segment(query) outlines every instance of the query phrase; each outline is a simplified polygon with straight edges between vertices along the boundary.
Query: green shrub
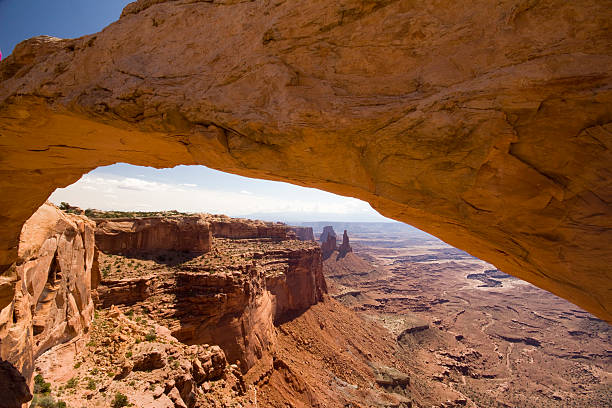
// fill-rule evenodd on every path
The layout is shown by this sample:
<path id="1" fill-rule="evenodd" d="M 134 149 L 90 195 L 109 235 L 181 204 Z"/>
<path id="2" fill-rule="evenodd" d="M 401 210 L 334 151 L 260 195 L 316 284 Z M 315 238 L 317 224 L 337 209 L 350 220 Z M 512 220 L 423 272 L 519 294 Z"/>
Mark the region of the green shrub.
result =
<path id="1" fill-rule="evenodd" d="M 34 379 L 35 384 L 34 385 L 34 393 L 41 394 L 49 394 L 51 390 L 51 384 L 47 382 L 45 382 L 43 377 L 41 374 L 37 374 Z"/>
<path id="2" fill-rule="evenodd" d="M 54 408 L 56 407 L 56 403 L 53 397 L 49 395 L 45 395 L 43 396 L 39 396 L 37 400 L 37 403 L 39 407 L 48 408 Z"/>
<path id="3" fill-rule="evenodd" d="M 66 402 L 59 400 L 58 400 L 56 404 L 56 408 L 67 408 L 67 406 Z"/>
<path id="4" fill-rule="evenodd" d="M 155 341 L 156 339 L 156 335 L 155 333 L 151 331 L 145 335 L 145 340 L 148 341 Z"/>
<path id="5" fill-rule="evenodd" d="M 91 378 L 88 382 L 87 387 L 88 390 L 94 390 L 98 387 L 97 386 L 96 382 L 92 379 Z"/>
<path id="6" fill-rule="evenodd" d="M 69 379 L 67 383 L 66 384 L 66 388 L 76 388 L 76 387 L 78 384 L 78 378 L 74 377 L 70 379 Z"/>
<path id="7" fill-rule="evenodd" d="M 127 396 L 119 392 L 117 392 L 114 399 L 111 404 L 112 408 L 120 408 L 128 406 L 129 404 Z"/>

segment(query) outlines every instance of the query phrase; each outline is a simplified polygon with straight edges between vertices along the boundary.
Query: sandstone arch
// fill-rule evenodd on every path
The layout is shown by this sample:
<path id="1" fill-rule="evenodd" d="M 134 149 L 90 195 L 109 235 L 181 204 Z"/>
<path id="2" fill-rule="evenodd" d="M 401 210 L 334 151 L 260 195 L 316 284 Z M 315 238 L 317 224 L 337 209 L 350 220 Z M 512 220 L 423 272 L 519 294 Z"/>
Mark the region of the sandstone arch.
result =
<path id="1" fill-rule="evenodd" d="M 570 300 L 602 318 L 612 322 L 612 208 L 612 89 L 612 1 L 462 1 L 253 1 L 142 0 L 125 8 L 122 18 L 99 33 L 72 40 L 39 37 L 20 44 L 0 66 L 0 185 L 2 290 L 8 294 L 20 227 L 56 187 L 69 185 L 94 167 L 120 162 L 161 167 L 183 164 L 201 164 L 240 175 L 285 181 L 361 198 L 385 215 L 415 225 L 519 277 Z"/>

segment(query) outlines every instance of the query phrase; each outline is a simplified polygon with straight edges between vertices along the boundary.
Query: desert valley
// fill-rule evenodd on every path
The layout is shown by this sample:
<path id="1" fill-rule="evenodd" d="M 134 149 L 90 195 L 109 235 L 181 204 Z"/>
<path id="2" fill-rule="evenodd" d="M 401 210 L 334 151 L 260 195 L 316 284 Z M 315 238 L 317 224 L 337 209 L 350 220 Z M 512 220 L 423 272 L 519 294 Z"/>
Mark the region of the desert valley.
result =
<path id="1" fill-rule="evenodd" d="M 35 376 L 31 407 L 319 407 L 601 407 L 612 405 L 611 331 L 609 325 L 565 301 L 506 274 L 414 228 L 400 223 L 305 223 L 297 226 L 204 214 L 88 212 L 90 219 L 77 208 L 65 206 L 63 211 L 47 203 L 26 224 L 22 233 L 23 291 L 12 302 L 4 330 L 3 352 Z M 26 307 L 33 312 L 30 322 L 27 318 Z"/>

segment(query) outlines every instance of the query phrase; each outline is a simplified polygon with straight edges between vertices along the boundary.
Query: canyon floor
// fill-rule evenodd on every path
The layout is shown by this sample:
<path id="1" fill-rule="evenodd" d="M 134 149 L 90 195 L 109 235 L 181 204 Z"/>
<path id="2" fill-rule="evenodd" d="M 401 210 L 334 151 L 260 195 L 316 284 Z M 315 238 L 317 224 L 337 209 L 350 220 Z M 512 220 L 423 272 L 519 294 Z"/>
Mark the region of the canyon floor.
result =
<path id="1" fill-rule="evenodd" d="M 324 262 L 324 270 L 331 295 L 364 318 L 386 328 L 415 362 L 414 375 L 430 378 L 446 384 L 465 395 L 469 400 L 483 407 L 612 407 L 612 332 L 610 326 L 570 303 L 532 285 L 497 271 L 494 267 L 417 230 L 397 225 L 382 226 L 378 229 L 358 224 L 340 225 L 336 228 L 348 228 L 353 252 L 342 258 L 334 254 Z"/>

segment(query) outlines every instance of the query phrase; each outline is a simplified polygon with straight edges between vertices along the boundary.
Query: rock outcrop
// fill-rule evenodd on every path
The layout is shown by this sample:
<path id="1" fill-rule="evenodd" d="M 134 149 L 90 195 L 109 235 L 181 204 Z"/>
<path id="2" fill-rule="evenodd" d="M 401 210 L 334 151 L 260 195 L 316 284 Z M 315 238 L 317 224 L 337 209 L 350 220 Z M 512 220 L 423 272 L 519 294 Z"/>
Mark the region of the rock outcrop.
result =
<path id="1" fill-rule="evenodd" d="M 609 164 L 612 160 L 612 75 L 611 6 L 602 0 L 530 2 L 516 0 L 463 2 L 361 1 L 294 1 L 271 5 L 263 2 L 140 1 L 128 7 L 122 18 L 99 33 L 71 40 L 39 37 L 21 43 L 0 64 L 0 129 L 3 151 L 0 161 L 0 211 L 4 217 L 0 240 L 0 267 L 5 275 L 16 261 L 20 227 L 57 187 L 69 185 L 94 168 L 118 162 L 161 167 L 195 163 L 246 176 L 285 181 L 364 199 L 385 216 L 407 222 L 508 272 L 570 300 L 606 320 L 612 321 L 610 262 L 612 258 L 612 193 Z"/>
<path id="2" fill-rule="evenodd" d="M 290 232 L 291 230 L 295 234 L 296 238 L 302 241 L 314 241 L 315 239 L 312 227 L 294 226 L 290 226 Z"/>
<path id="3" fill-rule="evenodd" d="M 346 256 L 349 252 L 352 252 L 352 248 L 350 245 L 347 230 L 344 230 L 342 243 L 338 248 L 338 257 L 342 258 Z"/>
<path id="4" fill-rule="evenodd" d="M 116 219 L 96 219 L 96 245 L 100 250 L 110 253 L 132 252 L 171 251 L 208 252 L 211 247 L 212 235 L 209 223 L 202 217 L 197 216 L 132 218 Z"/>
<path id="5" fill-rule="evenodd" d="M 32 395 L 26 380 L 18 370 L 10 363 L 1 359 L 0 360 L 0 394 L 2 397 L 0 400 L 0 408 L 19 408 L 25 403 L 31 400 Z"/>
<path id="6" fill-rule="evenodd" d="M 274 322 L 278 323 L 288 320 L 305 311 L 311 306 L 323 300 L 323 295 L 328 292 L 322 269 L 321 251 L 316 247 L 296 250 L 277 251 L 274 255 L 287 264 L 281 271 L 277 267 L 266 274 L 266 286 L 274 298 Z"/>
<path id="7" fill-rule="evenodd" d="M 320 237 L 322 255 L 322 259 L 324 260 L 328 259 L 331 255 L 337 248 L 337 237 L 335 232 L 332 226 L 325 226 Z"/>
<path id="8" fill-rule="evenodd" d="M 207 219 L 211 226 L 213 236 L 221 238 L 238 239 L 244 239 L 267 238 L 281 240 L 288 239 L 288 234 L 290 230 L 288 226 L 282 223 L 264 222 L 265 221 L 236 218 L 232 218 L 225 216 L 214 216 L 208 215 Z"/>
<path id="9" fill-rule="evenodd" d="M 125 316 L 116 308 L 99 310 L 86 347 L 76 353 L 64 344 L 50 350 L 37 361 L 37 368 L 42 371 L 55 391 L 72 378 L 75 386 L 60 398 L 70 406 L 116 406 L 112 401 L 118 391 L 126 396 L 129 406 L 153 408 L 189 408 L 215 406 L 222 402 L 229 406 L 228 400 L 243 406 L 252 406 L 241 397 L 246 392 L 241 374 L 234 365 L 229 365 L 223 352 L 218 346 L 182 344 L 169 334 L 167 329 L 147 319 L 145 315 Z M 65 361 L 69 366 L 67 370 L 59 361 Z"/>
<path id="10" fill-rule="evenodd" d="M 145 311 L 157 321 L 170 329 L 174 337 L 185 344 L 216 344 L 222 347 L 229 361 L 240 361 L 241 370 L 246 371 L 271 352 L 275 339 L 274 324 L 304 312 L 309 307 L 321 301 L 327 290 L 322 272 L 321 251 L 315 242 L 302 242 L 294 240 L 281 240 L 269 237 L 245 239 L 245 234 L 239 233 L 237 239 L 213 238 L 212 251 L 199 256 L 174 261 L 173 266 L 153 260 L 133 259 L 126 257 L 100 254 L 102 269 L 108 276 L 103 278 L 96 294 L 97 304 L 103 308 L 119 305 Z M 228 219 L 225 225 L 232 225 L 233 231 L 247 231 L 255 223 L 248 220 Z M 164 253 L 165 260 L 172 254 Z M 240 223 L 247 224 L 242 229 Z"/>
<path id="11" fill-rule="evenodd" d="M 94 260 L 94 237 L 95 223 L 82 216 L 65 214 L 54 206 L 44 203 L 24 225 L 21 235 L 19 249 L 19 262 L 13 270 L 15 281 L 15 296 L 0 312 L 0 359 L 7 360 L 1 364 L 10 364 L 23 376 L 26 383 L 31 384 L 34 360 L 49 348 L 79 336 L 88 331 L 93 315 L 94 309 L 91 297 L 92 281 L 91 271 Z"/>

